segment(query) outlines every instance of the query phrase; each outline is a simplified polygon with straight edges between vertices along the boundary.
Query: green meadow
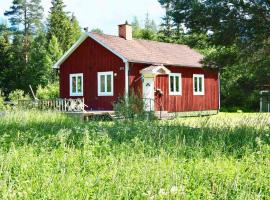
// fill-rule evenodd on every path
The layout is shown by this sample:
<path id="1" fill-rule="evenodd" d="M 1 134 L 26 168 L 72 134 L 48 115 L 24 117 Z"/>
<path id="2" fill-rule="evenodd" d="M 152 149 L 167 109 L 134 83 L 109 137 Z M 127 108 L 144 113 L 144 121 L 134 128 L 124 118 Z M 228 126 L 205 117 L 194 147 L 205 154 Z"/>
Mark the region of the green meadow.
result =
<path id="1" fill-rule="evenodd" d="M 270 114 L 265 114 L 221 113 L 215 116 L 205 117 L 182 118 L 166 121 L 140 121 L 136 120 L 124 121 L 93 121 L 85 122 L 79 119 L 58 113 L 30 111 L 9 111 L 6 115 L 0 117 L 0 199 L 160 199 L 270 199 Z"/>

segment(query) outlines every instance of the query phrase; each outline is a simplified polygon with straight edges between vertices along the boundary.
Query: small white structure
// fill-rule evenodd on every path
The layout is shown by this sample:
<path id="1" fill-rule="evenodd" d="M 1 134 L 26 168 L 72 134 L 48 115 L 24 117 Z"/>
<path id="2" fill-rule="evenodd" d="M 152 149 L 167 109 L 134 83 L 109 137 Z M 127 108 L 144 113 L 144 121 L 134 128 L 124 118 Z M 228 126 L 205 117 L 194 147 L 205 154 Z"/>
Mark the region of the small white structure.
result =
<path id="1" fill-rule="evenodd" d="M 154 111 L 155 102 L 154 98 L 155 99 L 154 95 L 155 91 L 154 82 L 154 78 L 158 75 L 166 75 L 170 74 L 170 70 L 168 70 L 165 66 L 161 65 L 152 65 L 141 70 L 140 72 L 142 75 L 142 81 L 143 87 L 142 85 L 143 91 L 143 97 L 146 111 Z"/>

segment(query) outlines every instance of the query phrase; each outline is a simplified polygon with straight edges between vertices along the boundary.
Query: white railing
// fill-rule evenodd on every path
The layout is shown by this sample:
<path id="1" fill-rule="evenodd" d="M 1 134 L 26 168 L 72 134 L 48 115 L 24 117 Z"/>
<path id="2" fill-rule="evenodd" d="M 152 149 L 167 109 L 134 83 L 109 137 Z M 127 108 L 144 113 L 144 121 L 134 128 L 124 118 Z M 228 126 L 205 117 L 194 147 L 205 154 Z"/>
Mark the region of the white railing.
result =
<path id="1" fill-rule="evenodd" d="M 35 109 L 44 110 L 54 110 L 62 112 L 83 112 L 85 106 L 83 97 L 79 99 L 58 99 L 38 100 L 34 100 L 36 101 L 30 100 L 19 100 L 18 105 L 19 108 L 28 109 L 37 108 Z"/>

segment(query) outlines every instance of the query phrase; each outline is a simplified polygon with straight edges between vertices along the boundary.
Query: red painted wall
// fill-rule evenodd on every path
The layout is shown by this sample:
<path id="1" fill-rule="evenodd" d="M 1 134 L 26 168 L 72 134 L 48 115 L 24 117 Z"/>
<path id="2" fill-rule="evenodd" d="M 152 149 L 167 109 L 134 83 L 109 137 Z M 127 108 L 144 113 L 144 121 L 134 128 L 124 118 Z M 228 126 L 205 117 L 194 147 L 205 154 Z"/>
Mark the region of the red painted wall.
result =
<path id="1" fill-rule="evenodd" d="M 113 110 L 112 102 L 116 101 L 118 96 L 122 96 L 124 91 L 125 85 L 125 78 L 124 64 L 122 60 L 118 57 L 90 38 L 87 38 L 67 59 L 60 67 L 60 94 L 61 98 L 70 98 L 69 74 L 76 73 L 84 73 L 84 93 L 85 103 L 88 107 L 85 108 L 88 110 Z M 112 71 L 117 74 L 114 78 L 114 97 L 99 97 L 97 89 L 97 72 L 102 72 L 104 71 Z"/>
<path id="2" fill-rule="evenodd" d="M 69 75 L 75 73 L 84 73 L 84 95 L 86 107 L 87 110 L 112 110 L 113 108 L 112 103 L 117 100 L 117 97 L 124 95 L 125 87 L 125 73 L 124 69 L 125 65 L 121 59 L 99 44 L 90 38 L 87 38 L 67 59 L 60 67 L 60 94 L 61 98 L 77 98 L 75 97 L 70 97 Z M 182 73 L 182 96 L 169 96 L 169 86 L 168 75 L 157 76 L 155 82 L 155 88 L 159 88 L 164 92 L 164 96 L 160 99 L 163 105 L 163 110 L 171 112 L 191 111 L 202 110 L 218 110 L 219 103 L 218 78 L 218 72 L 212 72 L 199 68 L 165 66 L 174 73 Z M 104 71 L 112 71 L 117 74 L 114 78 L 114 96 L 110 97 L 98 96 L 97 85 L 97 72 L 102 72 Z M 142 84 L 140 72 L 138 71 L 150 65 L 145 64 L 130 63 L 129 81 L 130 85 L 130 89 L 134 89 L 138 93 L 142 94 Z M 197 73 L 205 75 L 205 95 L 201 96 L 193 96 L 193 74 L 197 74 Z M 156 103 L 156 110 L 159 110 L 159 106 Z"/>
<path id="3" fill-rule="evenodd" d="M 197 68 L 183 67 L 165 66 L 173 73 L 181 73 L 182 79 L 182 96 L 173 96 L 169 95 L 169 86 L 168 75 L 160 75 L 155 78 L 155 88 L 159 88 L 163 91 L 164 95 L 160 100 L 163 106 L 163 110 L 171 112 L 191 111 L 206 110 L 218 110 L 219 104 L 218 78 L 218 73 L 205 70 L 206 69 Z M 136 91 L 140 90 L 140 95 L 142 92 L 142 82 L 139 71 L 148 65 L 142 64 L 131 63 L 130 66 L 130 84 L 132 88 Z M 204 74 L 205 78 L 205 95 L 201 96 L 193 96 L 193 74 Z M 156 110 L 159 110 L 159 107 L 156 102 Z"/>

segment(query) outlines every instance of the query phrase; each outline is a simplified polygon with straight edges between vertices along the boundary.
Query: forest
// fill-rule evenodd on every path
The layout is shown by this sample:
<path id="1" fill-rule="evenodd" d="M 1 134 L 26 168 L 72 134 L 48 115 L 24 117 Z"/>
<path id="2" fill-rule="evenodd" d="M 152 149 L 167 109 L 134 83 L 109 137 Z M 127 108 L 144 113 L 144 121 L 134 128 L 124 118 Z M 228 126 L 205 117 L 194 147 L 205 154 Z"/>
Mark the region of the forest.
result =
<path id="1" fill-rule="evenodd" d="M 265 0 L 248 0 L 244 1 L 226 0 L 206 0 L 202 1 L 194 0 L 158 0 L 166 12 L 161 24 L 156 24 L 151 18 L 151 10 L 142 21 L 135 16 L 132 22 L 134 37 L 143 39 L 174 43 L 186 44 L 206 55 L 203 61 L 204 66 L 210 70 L 219 70 L 221 74 L 221 103 L 223 111 L 234 111 L 238 110 L 249 111 L 259 111 L 259 92 L 262 87 L 269 85 L 270 41 L 269 37 L 270 31 L 270 2 Z M 57 95 L 58 81 L 57 73 L 51 67 L 71 46 L 77 40 L 84 30 L 80 25 L 75 15 L 66 10 L 63 0 L 52 0 L 48 17 L 44 20 L 44 10 L 41 5 L 41 0 L 14 0 L 4 14 L 8 19 L 8 23 L 0 23 L 0 87 L 2 98 L 8 101 L 16 91 L 24 92 L 26 96 L 31 94 L 28 86 L 31 85 L 35 93 L 43 94 L 52 90 L 53 95 Z M 91 31 L 102 32 L 102 27 L 97 27 Z"/>

